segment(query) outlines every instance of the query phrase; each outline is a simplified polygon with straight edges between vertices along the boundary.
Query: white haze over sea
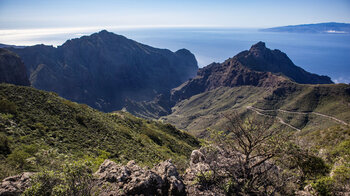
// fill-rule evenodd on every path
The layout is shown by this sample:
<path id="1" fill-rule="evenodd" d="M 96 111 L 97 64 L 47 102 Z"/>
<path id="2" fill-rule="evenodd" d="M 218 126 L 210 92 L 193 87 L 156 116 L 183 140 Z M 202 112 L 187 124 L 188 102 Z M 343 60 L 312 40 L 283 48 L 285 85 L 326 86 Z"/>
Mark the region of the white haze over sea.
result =
<path id="1" fill-rule="evenodd" d="M 208 27 L 173 27 L 162 26 L 156 27 L 140 26 L 136 27 L 130 26 L 125 26 L 121 27 L 110 27 L 106 28 L 96 27 L 55 28 L 41 29 L 0 29 L 0 43 L 15 45 L 28 45 L 43 44 L 57 46 L 62 45 L 66 40 L 97 32 L 103 29 L 125 36 L 129 38 L 148 45 L 160 48 L 166 48 L 175 51 L 182 48 L 188 49 L 196 55 L 200 68 L 208 64 L 214 62 L 221 62 L 231 57 L 244 50 L 248 50 L 250 46 L 259 41 L 265 42 L 268 48 L 281 50 L 287 54 L 295 64 L 310 72 L 330 76 L 335 83 L 350 83 L 350 34 L 312 34 L 290 33 L 261 32 L 256 29 L 247 29 Z"/>

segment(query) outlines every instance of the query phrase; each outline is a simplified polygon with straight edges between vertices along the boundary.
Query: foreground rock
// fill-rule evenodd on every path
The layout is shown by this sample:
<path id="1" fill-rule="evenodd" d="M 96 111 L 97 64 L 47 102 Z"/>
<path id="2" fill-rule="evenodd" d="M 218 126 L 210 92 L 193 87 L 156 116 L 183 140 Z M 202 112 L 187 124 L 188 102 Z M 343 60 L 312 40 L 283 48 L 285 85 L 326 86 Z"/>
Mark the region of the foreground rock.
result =
<path id="1" fill-rule="evenodd" d="M 24 172 L 24 173 L 17 175 L 5 178 L 0 185 L 0 196 L 16 196 L 22 194 L 25 189 L 30 187 L 30 177 L 34 174 L 30 172 Z"/>
<path id="2" fill-rule="evenodd" d="M 98 170 L 95 174 L 97 181 L 97 186 L 99 190 L 99 194 L 108 196 L 115 195 L 185 195 L 185 187 L 174 165 L 169 160 L 161 163 L 156 166 L 150 170 L 146 168 L 142 168 L 136 165 L 134 161 L 130 161 L 126 166 L 119 165 L 109 160 L 105 160 Z"/>

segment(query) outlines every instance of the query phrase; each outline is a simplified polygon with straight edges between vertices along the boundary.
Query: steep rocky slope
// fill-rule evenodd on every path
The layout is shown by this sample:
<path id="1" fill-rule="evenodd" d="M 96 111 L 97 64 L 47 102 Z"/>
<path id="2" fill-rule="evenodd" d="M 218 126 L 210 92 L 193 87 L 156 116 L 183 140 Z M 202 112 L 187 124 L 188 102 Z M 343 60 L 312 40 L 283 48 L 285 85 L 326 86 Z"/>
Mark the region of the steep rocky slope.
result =
<path id="1" fill-rule="evenodd" d="M 278 50 L 271 50 L 267 48 L 263 42 L 259 42 L 252 46 L 249 51 L 244 51 L 229 59 L 222 63 L 213 63 L 199 70 L 196 77 L 186 82 L 180 86 L 172 90 L 172 99 L 176 101 L 185 99 L 197 94 L 214 89 L 218 87 L 231 87 L 247 85 L 266 87 L 275 87 L 280 83 L 289 79 L 292 81 L 303 84 L 326 84 L 333 83 L 329 77 L 312 74 L 293 64 L 286 54 Z"/>
<path id="2" fill-rule="evenodd" d="M 25 66 L 19 56 L 12 52 L 8 50 L 0 48 L 0 83 L 9 83 L 17 85 L 23 85 L 25 86 L 30 85 L 27 75 Z"/>
<path id="3" fill-rule="evenodd" d="M 157 94 L 166 92 L 194 76 L 198 68 L 196 59 L 192 53 L 185 49 L 182 49 L 175 52 L 165 49 L 159 49 L 151 47 L 103 30 L 101 32 L 75 39 L 69 40 L 61 46 L 55 48 L 51 46 L 39 45 L 22 48 L 11 48 L 11 50 L 17 53 L 23 60 L 27 68 L 31 84 L 36 88 L 44 90 L 57 92 L 59 95 L 71 100 L 87 104 L 95 108 L 105 111 L 111 111 L 122 109 L 125 99 L 130 99 L 138 101 L 147 100 L 151 100 Z"/>

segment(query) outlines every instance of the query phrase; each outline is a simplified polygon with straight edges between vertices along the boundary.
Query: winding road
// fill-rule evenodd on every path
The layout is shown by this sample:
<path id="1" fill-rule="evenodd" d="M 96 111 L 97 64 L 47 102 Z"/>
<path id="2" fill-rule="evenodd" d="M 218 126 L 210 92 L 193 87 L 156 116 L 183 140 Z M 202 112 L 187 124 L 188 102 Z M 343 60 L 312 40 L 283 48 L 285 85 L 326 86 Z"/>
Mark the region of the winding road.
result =
<path id="1" fill-rule="evenodd" d="M 301 115 L 310 114 L 314 114 L 323 117 L 328 118 L 341 124 L 346 125 L 348 126 L 349 124 L 344 121 L 341 120 L 334 117 L 316 112 L 303 112 L 289 111 L 280 109 L 274 110 L 267 110 L 261 109 L 251 106 L 247 106 L 246 108 L 255 112 L 260 115 L 271 117 L 274 117 L 278 119 L 280 123 L 285 125 L 289 127 L 298 131 L 302 131 L 301 130 L 287 123 L 281 118 L 277 116 L 269 115 L 262 113 L 263 112 L 278 112 L 296 114 L 303 114 Z"/>

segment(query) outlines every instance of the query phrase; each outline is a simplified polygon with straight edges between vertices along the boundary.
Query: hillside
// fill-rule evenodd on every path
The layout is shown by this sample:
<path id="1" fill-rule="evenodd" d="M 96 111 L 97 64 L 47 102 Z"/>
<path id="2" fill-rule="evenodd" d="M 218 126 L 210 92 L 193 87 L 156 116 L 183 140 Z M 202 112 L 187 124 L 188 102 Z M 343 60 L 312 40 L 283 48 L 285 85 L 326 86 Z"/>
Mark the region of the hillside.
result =
<path id="1" fill-rule="evenodd" d="M 149 108 L 154 111 L 168 111 L 168 115 L 162 116 L 160 119 L 173 124 L 179 128 L 189 131 L 198 136 L 204 136 L 206 128 L 220 129 L 225 122 L 224 116 L 236 111 L 243 115 L 259 114 L 264 117 L 278 119 L 276 126 L 284 129 L 299 130 L 316 130 L 338 125 L 347 125 L 350 121 L 350 86 L 343 84 L 321 84 L 333 82 L 327 77 L 309 73 L 301 68 L 294 65 L 287 55 L 278 50 L 269 50 L 262 41 L 251 47 L 249 51 L 244 51 L 222 63 L 213 63 L 199 70 L 196 77 L 189 80 L 171 91 L 170 100 L 168 105 L 161 99 L 152 102 L 133 104 L 130 111 L 138 115 L 148 116 L 146 112 L 138 112 Z"/>
<path id="2" fill-rule="evenodd" d="M 9 83 L 18 85 L 22 85 L 26 86 L 30 85 L 27 75 L 25 66 L 19 56 L 12 52 L 8 50 L 0 48 L 0 83 Z"/>
<path id="3" fill-rule="evenodd" d="M 248 114 L 257 113 L 267 118 L 275 118 L 280 119 L 276 126 L 294 131 L 298 130 L 311 131 L 322 129 L 338 125 L 345 125 L 350 123 L 350 86 L 343 84 L 317 85 L 305 85 L 287 82 L 275 88 L 254 87 L 249 85 L 237 87 L 221 87 L 192 96 L 177 103 L 172 109 L 172 113 L 166 116 L 160 118 L 165 121 L 173 124 L 177 127 L 188 131 L 200 137 L 205 132 L 206 128 L 220 129 L 225 122 L 224 115 L 237 111 L 242 114 Z"/>
<path id="4" fill-rule="evenodd" d="M 138 118 L 124 112 L 110 113 L 103 113 L 89 107 L 69 101 L 60 97 L 56 94 L 38 90 L 28 87 L 22 87 L 0 83 L 0 137 L 1 141 L 0 152 L 1 161 L 0 174 L 1 178 L 22 171 L 34 171 L 54 167 L 57 162 L 64 160 L 76 160 L 83 159 L 94 160 L 100 164 L 106 157 L 124 163 L 131 159 L 141 164 L 150 166 L 162 160 L 172 158 L 180 167 L 185 164 L 192 150 L 199 147 L 199 141 L 192 136 L 173 127 L 172 125 Z"/>
<path id="5" fill-rule="evenodd" d="M 293 25 L 278 27 L 269 28 L 265 29 L 261 29 L 261 31 L 274 32 L 279 32 L 298 33 L 346 33 L 350 33 L 350 24 L 346 23 L 342 23 L 330 22 L 328 23 L 306 24 L 297 25 Z"/>
<path id="6" fill-rule="evenodd" d="M 189 99 L 193 96 L 203 93 L 212 91 L 218 88 L 226 87 L 233 88 L 247 86 L 260 87 L 269 90 L 273 89 L 284 83 L 319 84 L 329 84 L 333 83 L 328 76 L 320 76 L 316 74 L 312 74 L 297 66 L 292 62 L 286 54 L 276 49 L 272 50 L 266 47 L 265 43 L 259 42 L 252 46 L 249 50 L 241 52 L 235 56 L 226 60 L 222 63 L 213 63 L 199 70 L 196 77 L 185 82 L 179 86 L 164 94 L 151 101 L 141 102 L 130 101 L 126 106 L 126 110 L 136 115 L 148 118 L 157 118 L 172 113 L 171 108 L 183 100 Z M 239 95 L 245 96 L 243 93 Z"/>
<path id="7" fill-rule="evenodd" d="M 63 45 L 56 47 L 41 45 L 31 46 L 23 48 L 8 48 L 19 55 L 23 60 L 28 72 L 32 86 L 38 89 L 56 92 L 61 96 L 70 100 L 86 104 L 97 109 L 108 112 L 118 110 L 123 108 L 125 99 L 131 99 L 137 101 L 151 100 L 158 94 L 166 92 L 194 76 L 198 69 L 197 62 L 193 54 L 189 51 L 185 49 L 181 49 L 175 52 L 165 49 L 159 49 L 148 46 L 126 38 L 126 37 L 103 30 L 92 35 L 66 41 Z"/>

